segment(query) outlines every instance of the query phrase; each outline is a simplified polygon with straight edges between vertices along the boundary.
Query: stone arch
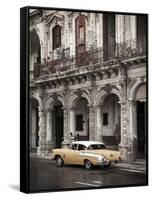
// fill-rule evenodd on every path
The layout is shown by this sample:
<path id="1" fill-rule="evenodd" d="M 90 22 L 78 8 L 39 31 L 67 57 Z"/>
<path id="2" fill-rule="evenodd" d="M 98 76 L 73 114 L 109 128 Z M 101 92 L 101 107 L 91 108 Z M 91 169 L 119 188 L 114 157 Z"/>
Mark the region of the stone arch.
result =
<path id="1" fill-rule="evenodd" d="M 72 95 L 72 96 L 69 101 L 68 107 L 72 108 L 73 107 L 74 107 L 76 103 L 80 98 L 85 98 L 88 102 L 89 107 L 91 105 L 91 101 L 87 94 L 83 93 L 80 95 L 75 95 L 77 94 Z"/>
<path id="2" fill-rule="evenodd" d="M 30 47 L 31 51 L 33 51 L 37 50 L 40 46 L 40 38 L 38 33 L 36 29 L 32 29 L 30 32 Z"/>
<path id="3" fill-rule="evenodd" d="M 47 110 L 51 107 L 53 107 L 54 102 L 57 101 L 61 102 L 64 109 L 65 105 L 64 101 L 62 97 L 58 95 L 59 96 L 55 97 L 51 96 L 47 101 L 46 106 L 46 110 Z"/>
<path id="4" fill-rule="evenodd" d="M 130 104 L 130 119 L 129 117 L 130 123 L 130 135 L 132 136 L 133 140 L 132 147 L 133 145 L 133 153 L 132 158 L 135 159 L 142 155 L 144 158 L 145 156 L 145 150 L 146 140 L 145 140 L 147 132 L 146 131 L 146 112 L 147 114 L 146 98 L 140 98 L 137 97 L 137 94 L 144 84 L 146 87 L 146 79 L 141 77 L 135 80 L 137 81 L 135 82 L 130 90 L 129 98 Z M 140 97 L 140 95 L 138 96 Z"/>
<path id="5" fill-rule="evenodd" d="M 138 79 L 134 84 L 130 91 L 129 101 L 130 99 L 131 101 L 135 100 L 136 93 L 138 89 L 141 85 L 146 83 L 146 82 L 145 78 L 144 80 L 140 79 Z"/>
<path id="6" fill-rule="evenodd" d="M 107 145 L 114 146 L 112 147 L 118 149 L 118 145 L 120 144 L 121 138 L 121 109 L 120 100 L 118 94 L 114 92 L 110 92 L 110 93 L 105 94 L 102 99 L 103 103 L 101 101 L 101 104 L 103 105 L 99 106 L 101 110 L 101 126 L 103 137 L 103 142 Z"/>
<path id="7" fill-rule="evenodd" d="M 117 89 L 113 88 L 112 89 L 110 92 L 108 92 L 103 89 L 101 90 L 97 97 L 97 99 L 95 105 L 98 105 L 103 104 L 104 100 L 107 96 L 111 94 L 115 94 L 119 99 L 120 102 L 122 102 L 122 98 L 121 94 Z"/>
<path id="8" fill-rule="evenodd" d="M 41 48 L 40 39 L 36 29 L 34 27 L 30 32 L 30 44 L 29 48 L 30 50 L 30 78 L 33 79 L 35 75 L 36 76 L 39 75 L 39 68 L 36 64 L 35 66 L 35 63 L 40 64 L 41 62 Z"/>
<path id="9" fill-rule="evenodd" d="M 39 119 L 40 121 L 39 116 L 40 118 L 39 114 L 41 107 L 41 100 L 39 96 L 35 94 L 34 94 L 30 96 L 30 106 L 29 104 L 30 110 L 30 121 L 29 128 L 30 132 L 29 139 L 29 144 L 30 152 L 37 152 L 39 145 Z"/>
<path id="10" fill-rule="evenodd" d="M 90 117 L 90 111 L 91 101 L 89 97 L 87 92 L 86 91 L 76 90 L 73 94 L 69 100 L 68 109 L 69 107 L 69 129 L 74 135 L 77 134 L 79 135 L 79 139 L 82 140 L 89 140 L 91 131 L 90 130 L 90 120 L 89 115 Z"/>
<path id="11" fill-rule="evenodd" d="M 38 102 L 39 107 L 42 107 L 42 101 L 38 94 L 34 94 L 30 95 L 30 101 L 32 98 L 37 100 Z"/>
<path id="12" fill-rule="evenodd" d="M 58 147 L 60 148 L 63 140 L 64 134 L 64 111 L 63 109 L 65 105 L 64 102 L 63 97 L 59 94 L 54 93 L 54 94 L 51 95 L 48 100 L 47 99 L 45 110 L 46 108 L 46 141 L 48 144 L 48 151 L 53 148 Z"/>

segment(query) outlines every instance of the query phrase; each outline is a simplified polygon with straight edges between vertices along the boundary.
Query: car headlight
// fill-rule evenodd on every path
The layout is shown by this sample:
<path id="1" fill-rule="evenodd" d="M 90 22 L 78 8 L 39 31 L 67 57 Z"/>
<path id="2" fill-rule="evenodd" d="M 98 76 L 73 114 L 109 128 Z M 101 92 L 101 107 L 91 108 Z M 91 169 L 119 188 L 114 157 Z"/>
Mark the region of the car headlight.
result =
<path id="1" fill-rule="evenodd" d="M 96 158 L 99 162 L 103 162 L 105 158 L 103 157 L 105 156 L 99 156 Z"/>

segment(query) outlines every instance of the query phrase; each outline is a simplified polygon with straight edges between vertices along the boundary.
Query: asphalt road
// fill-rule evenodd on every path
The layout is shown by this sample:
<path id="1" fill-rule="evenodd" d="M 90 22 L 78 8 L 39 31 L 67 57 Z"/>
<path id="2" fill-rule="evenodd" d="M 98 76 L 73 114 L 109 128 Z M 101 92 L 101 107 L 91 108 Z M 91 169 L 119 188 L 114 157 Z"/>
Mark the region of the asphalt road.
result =
<path id="1" fill-rule="evenodd" d="M 62 190 L 72 189 L 95 188 L 100 188 L 110 186 L 115 186 L 138 185 L 146 185 L 146 174 L 138 170 L 133 170 L 112 166 L 108 169 L 105 169 L 101 167 L 97 167 L 90 170 L 86 170 L 85 168 L 81 166 L 77 166 L 67 165 L 63 167 L 56 167 L 56 164 L 54 160 L 39 159 L 35 158 L 31 158 L 30 165 L 30 190 L 31 192 L 40 191 L 45 191 L 49 190 L 50 191 L 54 191 L 64 189 Z"/>

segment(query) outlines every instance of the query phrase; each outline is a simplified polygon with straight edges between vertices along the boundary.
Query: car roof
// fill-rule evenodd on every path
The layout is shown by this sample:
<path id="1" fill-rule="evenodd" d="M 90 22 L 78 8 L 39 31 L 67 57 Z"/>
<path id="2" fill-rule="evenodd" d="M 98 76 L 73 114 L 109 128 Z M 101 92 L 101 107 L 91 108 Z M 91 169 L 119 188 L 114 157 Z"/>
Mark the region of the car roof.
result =
<path id="1" fill-rule="evenodd" d="M 94 144 L 100 144 L 104 145 L 105 144 L 97 141 L 75 141 L 71 143 L 74 144 L 81 144 L 86 146 L 87 147 Z"/>

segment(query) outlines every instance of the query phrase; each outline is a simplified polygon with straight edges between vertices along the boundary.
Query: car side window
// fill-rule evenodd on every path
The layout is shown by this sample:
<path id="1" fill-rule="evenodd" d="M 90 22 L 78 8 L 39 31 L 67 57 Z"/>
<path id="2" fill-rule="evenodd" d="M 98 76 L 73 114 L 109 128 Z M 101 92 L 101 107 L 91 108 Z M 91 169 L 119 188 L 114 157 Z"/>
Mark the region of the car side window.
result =
<path id="1" fill-rule="evenodd" d="M 93 149 L 91 144 L 87 149 L 90 150 L 92 150 Z"/>
<path id="2" fill-rule="evenodd" d="M 80 144 L 79 144 L 78 148 L 79 152 L 81 150 L 85 150 L 86 148 L 84 145 Z"/>
<path id="3" fill-rule="evenodd" d="M 77 144 L 72 144 L 72 150 L 77 150 Z"/>

